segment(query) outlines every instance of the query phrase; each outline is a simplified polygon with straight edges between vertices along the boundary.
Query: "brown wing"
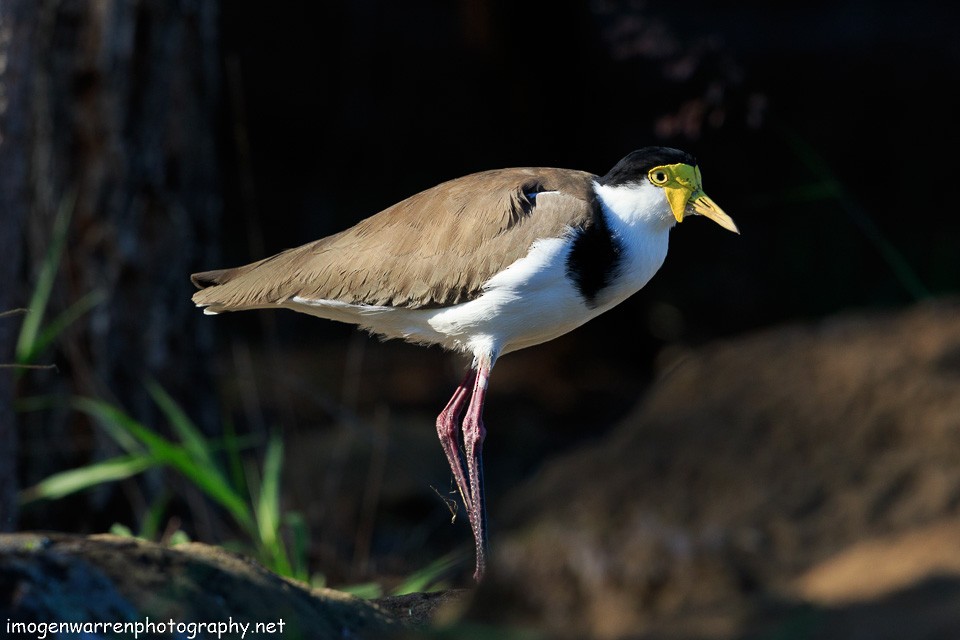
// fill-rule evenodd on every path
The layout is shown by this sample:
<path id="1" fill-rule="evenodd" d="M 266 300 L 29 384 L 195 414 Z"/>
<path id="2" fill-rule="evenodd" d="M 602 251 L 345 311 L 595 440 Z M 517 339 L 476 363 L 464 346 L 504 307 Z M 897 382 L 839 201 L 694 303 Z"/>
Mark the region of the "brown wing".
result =
<path id="1" fill-rule="evenodd" d="M 359 304 L 427 308 L 457 304 L 477 296 L 488 279 L 524 255 L 536 239 L 561 235 L 566 228 L 588 225 L 593 214 L 592 173 L 546 168 L 522 168 L 488 171 L 463 177 L 423 191 L 361 222 L 347 230 L 242 267 L 194 274 L 192 280 L 201 290 L 192 296 L 195 303 L 218 310 L 234 310 L 281 303 L 294 297 Z M 527 194 L 538 192 L 558 192 L 538 199 Z"/>

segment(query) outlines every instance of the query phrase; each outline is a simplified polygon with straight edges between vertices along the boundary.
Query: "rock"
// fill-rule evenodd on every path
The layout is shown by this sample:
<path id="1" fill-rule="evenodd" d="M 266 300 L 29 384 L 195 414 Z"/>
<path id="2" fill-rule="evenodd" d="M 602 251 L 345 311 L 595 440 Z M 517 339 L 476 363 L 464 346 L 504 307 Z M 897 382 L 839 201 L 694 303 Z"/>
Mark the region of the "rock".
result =
<path id="1" fill-rule="evenodd" d="M 940 300 L 897 313 L 844 315 L 820 322 L 776 328 L 694 349 L 675 349 L 663 354 L 660 375 L 637 409 L 607 440 L 552 462 L 500 508 L 494 527 L 491 579 L 479 590 L 470 614 L 473 620 L 531 626 L 562 637 L 725 638 L 746 636 L 855 639 L 960 637 L 960 545 L 954 535 L 960 514 L 960 303 Z"/>
<path id="2" fill-rule="evenodd" d="M 82 536 L 76 535 L 23 533 L 0 535 L 0 625 L 6 625 L 4 636 L 43 637 L 42 629 L 52 631 L 48 637 L 96 639 L 139 636 L 156 637 L 240 638 L 246 628 L 246 637 L 321 638 L 381 638 L 426 623 L 440 596 L 424 596 L 408 601 L 402 615 L 393 615 L 376 604 L 331 590 L 313 589 L 277 576 L 252 561 L 216 547 L 194 543 L 169 548 L 145 541 L 108 535 Z M 87 624 L 74 632 L 38 628 L 36 624 L 69 623 Z"/>

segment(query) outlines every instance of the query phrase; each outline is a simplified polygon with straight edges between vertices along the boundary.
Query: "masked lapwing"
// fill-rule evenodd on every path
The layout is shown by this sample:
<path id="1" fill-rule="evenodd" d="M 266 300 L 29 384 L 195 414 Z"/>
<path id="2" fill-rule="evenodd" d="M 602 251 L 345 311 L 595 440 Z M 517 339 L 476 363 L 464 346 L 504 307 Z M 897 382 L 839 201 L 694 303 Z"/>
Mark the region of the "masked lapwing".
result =
<path id="1" fill-rule="evenodd" d="M 192 281 L 199 288 L 192 300 L 208 314 L 242 310 L 284 308 L 359 326 L 379 336 L 441 347 L 473 356 L 471 367 L 436 421 L 437 431 L 472 527 L 476 548 L 476 580 L 485 571 L 486 533 L 482 448 L 486 433 L 482 416 L 491 370 L 499 356 L 559 337 L 625 300 L 645 285 L 665 261 L 670 229 L 689 215 L 701 215 L 736 233 L 735 223 L 702 190 L 700 169 L 692 155 L 672 148 L 650 147 L 631 152 L 602 177 L 581 171 L 550 168 L 518 168 L 487 171 L 448 181 L 404 200 L 346 230 L 245 266 L 193 274 Z"/>

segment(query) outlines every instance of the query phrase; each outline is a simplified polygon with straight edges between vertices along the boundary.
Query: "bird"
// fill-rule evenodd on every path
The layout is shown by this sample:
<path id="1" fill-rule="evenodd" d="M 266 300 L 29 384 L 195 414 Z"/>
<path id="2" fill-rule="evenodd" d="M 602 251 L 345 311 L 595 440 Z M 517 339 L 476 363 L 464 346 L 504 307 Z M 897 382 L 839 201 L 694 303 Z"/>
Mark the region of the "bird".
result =
<path id="1" fill-rule="evenodd" d="M 505 354 L 558 338 L 618 304 L 645 286 L 665 261 L 670 230 L 690 215 L 704 216 L 731 232 L 740 233 L 734 221 L 703 191 L 700 168 L 692 154 L 668 147 L 646 147 L 630 152 L 602 176 L 582 171 L 552 168 L 513 168 L 483 171 L 447 181 L 412 196 L 340 232 L 243 266 L 192 274 L 193 302 L 207 314 L 257 309 L 286 309 L 355 325 L 384 339 L 397 338 L 423 345 L 435 345 L 473 358 L 466 374 L 435 421 L 437 432 L 473 532 L 475 551 L 474 579 L 481 582 L 487 566 L 487 527 L 482 450 L 487 432 L 482 414 L 493 366 Z"/>

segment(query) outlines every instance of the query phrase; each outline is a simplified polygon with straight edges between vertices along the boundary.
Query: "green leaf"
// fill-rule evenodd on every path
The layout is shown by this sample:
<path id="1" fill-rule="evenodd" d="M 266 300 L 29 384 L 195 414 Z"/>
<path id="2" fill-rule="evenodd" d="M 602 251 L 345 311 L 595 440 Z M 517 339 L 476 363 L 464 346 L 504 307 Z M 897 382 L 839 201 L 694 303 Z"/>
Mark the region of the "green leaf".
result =
<path id="1" fill-rule="evenodd" d="M 288 556 L 283 538 L 280 535 L 281 512 L 280 503 L 283 444 L 279 434 L 273 434 L 268 444 L 263 466 L 263 478 L 258 498 L 256 512 L 261 540 L 273 559 L 273 568 L 282 575 L 293 576 L 293 569 Z"/>
<path id="2" fill-rule="evenodd" d="M 142 455 L 131 455 L 114 458 L 52 475 L 32 487 L 25 489 L 21 494 L 20 499 L 23 504 L 42 499 L 57 499 L 88 488 L 108 482 L 126 479 L 157 465 L 155 461 L 148 456 Z"/>
<path id="3" fill-rule="evenodd" d="M 48 410 L 61 407 L 66 404 L 62 397 L 54 395 L 39 395 L 37 396 L 30 396 L 14 399 L 14 410 L 22 413 L 37 411 Z"/>
<path id="4" fill-rule="evenodd" d="M 206 438 L 179 406 L 155 380 L 147 380 L 146 386 L 149 393 L 179 437 L 187 452 L 199 462 L 212 467 L 215 463 L 210 452 L 210 446 Z"/>
<path id="5" fill-rule="evenodd" d="M 309 583 L 308 551 L 309 535 L 306 520 L 299 512 L 289 511 L 283 515 L 283 522 L 286 528 L 291 532 L 293 540 L 293 547 L 291 555 L 291 577 L 305 583 Z"/>
<path id="6" fill-rule="evenodd" d="M 224 446 L 227 458 L 228 470 L 231 484 L 238 493 L 250 494 L 245 480 L 243 462 L 241 454 L 241 449 L 245 446 L 251 446 L 240 438 L 237 434 L 232 420 L 226 419 L 223 424 L 224 434 Z"/>
<path id="7" fill-rule="evenodd" d="M 115 406 L 103 401 L 85 397 L 76 397 L 71 399 L 71 405 L 77 410 L 87 414 L 96 419 L 98 423 L 116 443 L 122 449 L 131 454 L 138 454 L 146 451 L 145 445 L 132 435 L 134 429 L 139 423 Z"/>
<path id="8" fill-rule="evenodd" d="M 164 514 L 170 501 L 171 496 L 170 492 L 164 492 L 153 501 L 142 518 L 139 529 L 139 537 L 148 540 L 155 540 L 159 537 Z"/>
<path id="9" fill-rule="evenodd" d="M 438 559 L 407 577 L 405 581 L 392 590 L 391 595 L 395 596 L 439 590 L 445 586 L 441 579 L 443 575 L 448 574 L 462 559 L 461 554 L 449 554 Z"/>
<path id="10" fill-rule="evenodd" d="M 256 513 L 261 540 L 268 544 L 276 543 L 278 530 L 280 523 L 280 482 L 283 454 L 283 444 L 279 437 L 274 433 L 268 444 L 263 467 L 263 475 L 257 502 Z"/>
<path id="11" fill-rule="evenodd" d="M 185 448 L 169 441 L 138 422 L 110 404 L 94 399 L 81 397 L 74 399 L 73 404 L 77 409 L 99 418 L 102 424 L 116 439 L 123 430 L 146 447 L 151 457 L 157 462 L 173 467 L 184 475 L 199 489 L 227 510 L 240 526 L 249 532 L 255 532 L 256 528 L 249 508 L 241 497 L 230 487 L 217 467 L 191 456 Z"/>
<path id="12" fill-rule="evenodd" d="M 53 288 L 66 240 L 70 222 L 76 202 L 76 191 L 71 191 L 61 199 L 54 221 L 50 245 L 41 266 L 21 329 L 15 349 L 15 356 L 18 364 L 29 364 L 38 351 L 36 347 L 39 331 Z"/>
<path id="13" fill-rule="evenodd" d="M 71 305 L 40 332 L 33 342 L 30 352 L 27 356 L 28 360 L 33 360 L 41 353 L 69 326 L 105 299 L 107 295 L 101 290 L 96 290 L 88 293 Z"/>
<path id="14" fill-rule="evenodd" d="M 191 542 L 189 535 L 185 532 L 179 529 L 171 535 L 168 546 L 172 547 Z"/>

